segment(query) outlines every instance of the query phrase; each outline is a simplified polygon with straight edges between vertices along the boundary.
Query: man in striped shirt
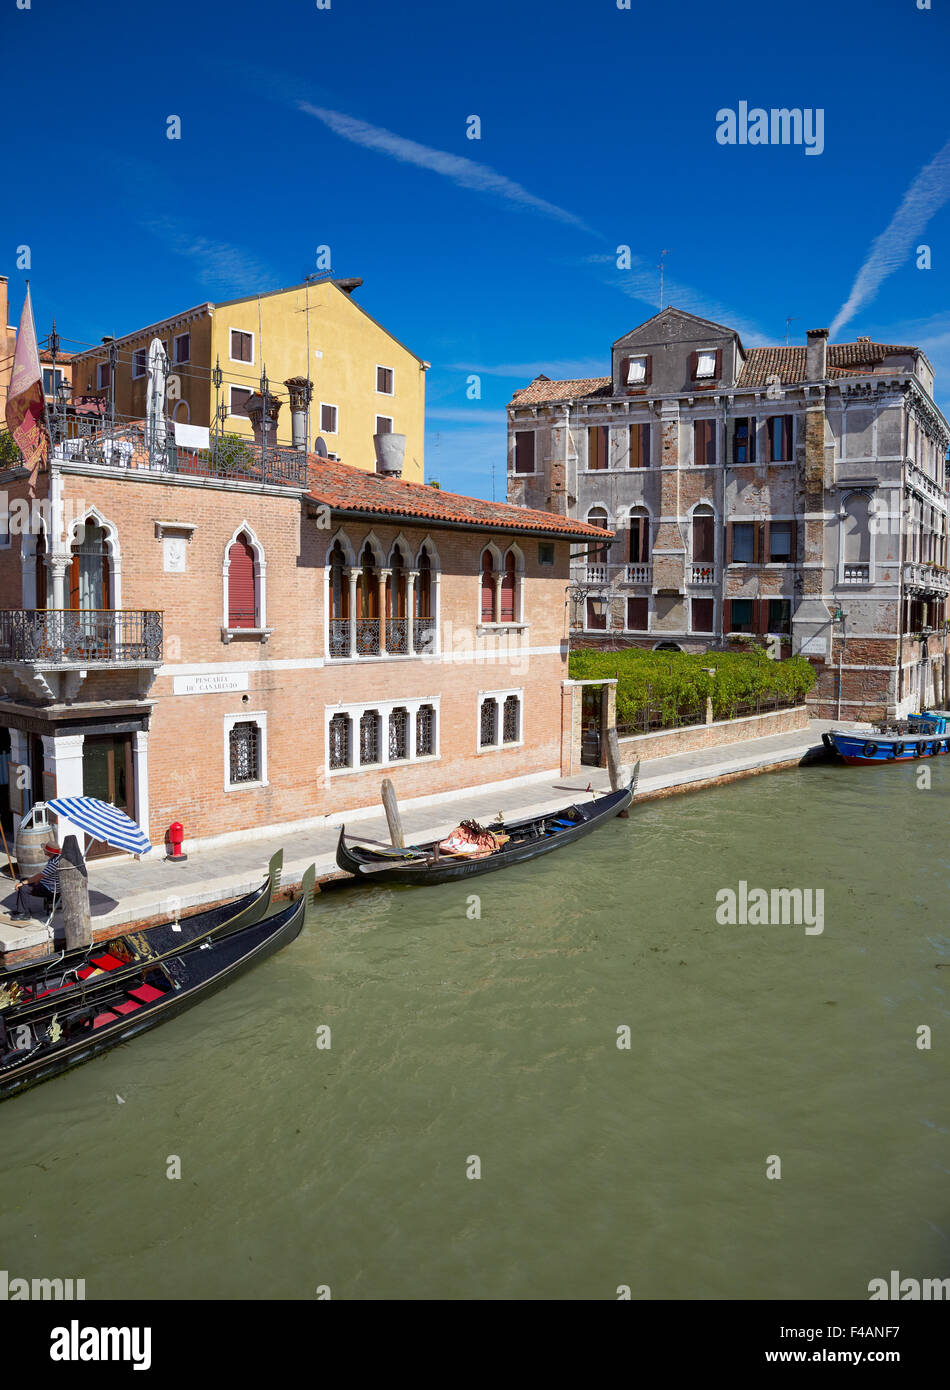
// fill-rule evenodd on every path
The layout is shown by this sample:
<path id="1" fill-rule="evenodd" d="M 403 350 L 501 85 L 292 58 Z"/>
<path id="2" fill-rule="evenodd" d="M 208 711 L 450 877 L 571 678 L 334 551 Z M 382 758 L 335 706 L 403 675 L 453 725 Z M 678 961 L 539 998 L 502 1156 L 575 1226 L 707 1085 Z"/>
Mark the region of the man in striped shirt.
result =
<path id="1" fill-rule="evenodd" d="M 45 910 L 49 910 L 58 886 L 58 868 L 60 857 L 59 847 L 53 843 L 47 843 L 43 848 L 49 859 L 43 870 L 29 879 L 18 881 L 15 909 L 10 913 L 12 919 L 29 917 L 33 915 L 26 905 L 23 893 L 38 894 L 44 898 Z"/>

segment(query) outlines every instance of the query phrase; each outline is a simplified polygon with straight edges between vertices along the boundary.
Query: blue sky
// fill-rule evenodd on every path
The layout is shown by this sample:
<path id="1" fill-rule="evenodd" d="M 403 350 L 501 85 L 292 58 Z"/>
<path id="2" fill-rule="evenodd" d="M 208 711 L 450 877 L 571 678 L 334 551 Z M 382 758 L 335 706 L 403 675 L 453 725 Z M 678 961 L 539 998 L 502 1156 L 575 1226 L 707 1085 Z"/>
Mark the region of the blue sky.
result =
<path id="1" fill-rule="evenodd" d="M 612 341 L 657 311 L 659 253 L 666 248 L 666 302 L 735 326 L 749 345 L 791 339 L 847 315 L 833 341 L 861 335 L 923 345 L 938 371 L 937 400 L 950 411 L 950 112 L 946 106 L 947 0 L 920 11 L 917 0 L 801 0 L 793 8 L 752 3 L 658 5 L 612 0 L 483 0 L 475 5 L 356 0 L 272 0 L 267 6 L 169 3 L 159 11 L 107 2 L 93 8 L 42 0 L 18 11 L 9 0 L 2 17 L 5 110 L 18 113 L 16 166 L 7 158 L 0 270 L 11 278 L 11 318 L 18 318 L 25 272 L 15 268 L 16 247 L 28 244 L 38 332 L 44 336 L 54 314 L 63 337 L 86 343 L 134 328 L 197 302 L 293 284 L 315 268 L 315 248 L 329 244 L 335 274 L 363 276 L 362 305 L 433 366 L 428 375 L 427 475 L 458 491 L 505 496 L 505 402 L 533 375 L 604 375 Z M 801 145 L 720 145 L 715 115 L 744 101 L 751 106 L 823 109 L 824 150 L 809 156 Z M 166 139 L 166 118 L 181 116 L 182 140 Z M 918 244 L 931 246 L 932 269 L 916 268 Z M 617 269 L 617 245 L 631 247 L 631 270 Z M 465 138 L 471 115 L 481 118 L 481 140 Z M 470 373 L 481 378 L 481 399 L 467 396 Z"/>

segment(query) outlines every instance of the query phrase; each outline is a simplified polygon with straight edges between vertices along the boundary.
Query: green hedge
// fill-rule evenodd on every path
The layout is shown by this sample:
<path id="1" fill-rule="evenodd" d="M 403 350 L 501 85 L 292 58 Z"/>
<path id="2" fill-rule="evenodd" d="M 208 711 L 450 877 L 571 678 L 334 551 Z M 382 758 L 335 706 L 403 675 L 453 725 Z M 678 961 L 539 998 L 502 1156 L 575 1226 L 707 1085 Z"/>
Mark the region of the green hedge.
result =
<path id="1" fill-rule="evenodd" d="M 711 694 L 715 719 L 734 718 L 738 707 L 759 697 L 776 697 L 800 703 L 816 681 L 815 670 L 803 656 L 780 661 L 769 659 L 761 646 L 741 652 L 709 652 L 697 654 L 629 648 L 619 652 L 580 650 L 571 652 L 569 668 L 571 679 L 617 678 L 617 725 L 634 725 L 649 705 L 659 712 L 664 724 L 688 721 L 691 714 L 700 722 L 704 716 L 706 698 Z M 708 674 L 703 668 L 715 668 L 715 677 Z"/>

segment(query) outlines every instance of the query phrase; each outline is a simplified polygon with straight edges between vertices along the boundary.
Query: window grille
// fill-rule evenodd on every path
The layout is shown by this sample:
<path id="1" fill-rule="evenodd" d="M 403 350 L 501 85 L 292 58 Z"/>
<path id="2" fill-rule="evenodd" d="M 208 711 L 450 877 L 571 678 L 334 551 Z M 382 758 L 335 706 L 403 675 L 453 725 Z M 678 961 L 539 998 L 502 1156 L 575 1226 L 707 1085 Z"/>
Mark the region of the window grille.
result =
<path id="1" fill-rule="evenodd" d="M 345 768 L 351 766 L 351 720 L 346 714 L 338 713 L 331 718 L 329 728 L 329 765 L 331 769 Z"/>
<path id="2" fill-rule="evenodd" d="M 365 711 L 360 720 L 360 765 L 375 764 L 380 763 L 380 734 L 379 730 L 380 720 L 376 710 Z"/>
<path id="3" fill-rule="evenodd" d="M 416 716 L 416 757 L 427 756 L 434 754 L 435 746 L 435 713 L 433 705 L 423 705 L 418 710 Z"/>
<path id="4" fill-rule="evenodd" d="M 490 747 L 495 745 L 497 741 L 496 732 L 497 710 L 496 701 L 490 697 L 482 701 L 480 719 L 480 747 Z"/>
<path id="5" fill-rule="evenodd" d="M 230 781 L 231 785 L 261 781 L 261 756 L 260 728 L 255 722 L 239 722 L 232 727 L 229 734 L 230 760 Z"/>
<path id="6" fill-rule="evenodd" d="M 391 711 L 389 717 L 389 759 L 393 761 L 402 760 L 408 758 L 408 714 L 405 708 L 398 708 Z"/>
<path id="7" fill-rule="evenodd" d="M 518 742 L 520 737 L 520 704 L 519 697 L 515 695 L 510 695 L 505 698 L 503 709 L 503 739 L 504 743 Z"/>

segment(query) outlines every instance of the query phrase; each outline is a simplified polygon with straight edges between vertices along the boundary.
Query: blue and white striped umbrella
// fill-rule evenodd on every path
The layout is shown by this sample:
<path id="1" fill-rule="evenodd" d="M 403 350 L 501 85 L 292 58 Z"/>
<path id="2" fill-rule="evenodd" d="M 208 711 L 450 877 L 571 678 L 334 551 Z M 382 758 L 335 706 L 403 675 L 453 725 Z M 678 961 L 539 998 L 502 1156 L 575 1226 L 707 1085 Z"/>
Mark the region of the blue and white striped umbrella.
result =
<path id="1" fill-rule="evenodd" d="M 86 797 L 64 797 L 47 802 L 48 809 L 88 834 L 95 839 L 135 855 L 140 855 L 152 850 L 152 844 L 137 824 L 121 810 L 96 798 Z"/>

